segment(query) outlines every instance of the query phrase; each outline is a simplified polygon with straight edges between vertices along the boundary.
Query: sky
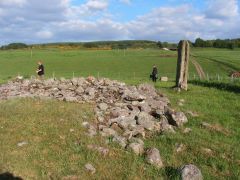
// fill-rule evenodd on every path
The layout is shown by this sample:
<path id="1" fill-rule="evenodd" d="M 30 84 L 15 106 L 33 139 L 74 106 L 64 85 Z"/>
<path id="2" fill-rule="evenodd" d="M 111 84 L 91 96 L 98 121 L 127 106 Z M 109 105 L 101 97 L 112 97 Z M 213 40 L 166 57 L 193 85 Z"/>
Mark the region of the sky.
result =
<path id="1" fill-rule="evenodd" d="M 149 40 L 160 41 L 177 42 L 182 39 L 187 39 L 193 41 L 197 38 L 210 39 L 240 38 L 240 0 L 0 0 L 0 45 L 16 42 L 21 42 L 30 44 L 35 43 L 58 42 L 100 41 L 101 40 Z"/>

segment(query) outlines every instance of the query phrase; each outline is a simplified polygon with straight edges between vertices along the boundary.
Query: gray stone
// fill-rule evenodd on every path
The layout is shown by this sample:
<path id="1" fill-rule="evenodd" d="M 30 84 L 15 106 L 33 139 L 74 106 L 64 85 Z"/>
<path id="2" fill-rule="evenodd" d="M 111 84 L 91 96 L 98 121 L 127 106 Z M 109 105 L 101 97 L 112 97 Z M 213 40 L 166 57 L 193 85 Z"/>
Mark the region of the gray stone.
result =
<path id="1" fill-rule="evenodd" d="M 154 148 L 151 148 L 147 150 L 146 153 L 146 160 L 148 163 L 153 165 L 158 168 L 162 168 L 163 167 L 163 163 L 158 149 Z"/>
<path id="2" fill-rule="evenodd" d="M 89 144 L 91 145 L 87 145 L 87 148 L 91 150 L 94 150 L 98 152 L 102 155 L 105 156 L 109 154 L 109 149 L 107 148 L 102 147 L 95 145 Z"/>
<path id="3" fill-rule="evenodd" d="M 142 113 L 139 113 L 137 120 L 137 124 L 141 125 L 146 129 L 150 131 L 153 131 L 155 126 L 154 118 L 152 116 L 145 112 L 140 112 Z"/>
<path id="4" fill-rule="evenodd" d="M 96 172 L 96 170 L 92 164 L 89 163 L 84 166 L 86 170 L 92 174 L 95 174 Z"/>
<path id="5" fill-rule="evenodd" d="M 78 95 L 80 95 L 84 93 L 84 89 L 80 86 L 75 90 Z"/>
<path id="6" fill-rule="evenodd" d="M 192 164 L 188 164 L 190 165 L 185 165 L 180 169 L 181 179 L 184 180 L 201 180 L 203 179 L 201 171 L 194 165 Z"/>
<path id="7" fill-rule="evenodd" d="M 118 133 L 114 130 L 110 128 L 103 128 L 101 132 L 99 133 L 104 137 L 116 136 L 117 134 Z"/>
<path id="8" fill-rule="evenodd" d="M 16 146 L 21 147 L 27 145 L 29 143 L 27 141 L 23 141 L 16 144 L 18 145 Z"/>
<path id="9" fill-rule="evenodd" d="M 98 106 L 98 108 L 102 111 L 106 111 L 108 109 L 108 105 L 105 103 L 100 103 Z"/>
<path id="10" fill-rule="evenodd" d="M 182 112 L 174 112 L 170 114 L 170 116 L 169 123 L 174 126 L 181 126 L 186 123 L 188 122 L 188 120 L 184 113 Z"/>
<path id="11" fill-rule="evenodd" d="M 168 77 L 162 77 L 159 79 L 163 82 L 168 82 Z"/>
<path id="12" fill-rule="evenodd" d="M 127 144 L 126 138 L 125 138 L 121 136 L 115 135 L 113 138 L 113 142 L 115 142 L 119 144 L 122 148 L 124 148 L 128 145 Z"/>
<path id="13" fill-rule="evenodd" d="M 140 143 L 132 143 L 130 144 L 129 144 L 128 148 L 133 151 L 136 155 L 142 155 L 144 152 L 144 145 Z"/>

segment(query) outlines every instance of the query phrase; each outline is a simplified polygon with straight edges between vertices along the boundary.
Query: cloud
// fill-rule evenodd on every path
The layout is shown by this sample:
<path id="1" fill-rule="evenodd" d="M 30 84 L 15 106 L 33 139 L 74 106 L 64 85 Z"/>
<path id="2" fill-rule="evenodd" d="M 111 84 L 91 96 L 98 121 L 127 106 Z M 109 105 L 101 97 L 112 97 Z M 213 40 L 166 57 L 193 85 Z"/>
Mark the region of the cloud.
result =
<path id="1" fill-rule="evenodd" d="M 103 10 L 107 8 L 108 6 L 108 1 L 106 0 L 88 0 L 88 1 L 85 5 L 88 9 L 93 10 Z"/>
<path id="2" fill-rule="evenodd" d="M 208 4 L 208 9 L 206 10 L 206 14 L 207 18 L 214 18 L 219 19 L 228 18 L 237 17 L 239 15 L 238 8 L 238 4 L 237 0 L 210 0 Z"/>
<path id="3" fill-rule="evenodd" d="M 78 41 L 101 40 L 139 39 L 144 39 L 176 42 L 182 39 L 188 39 L 193 40 L 199 36 L 206 39 L 221 38 L 235 38 L 240 36 L 240 17 L 238 7 L 235 0 L 219 0 L 217 1 L 209 0 L 205 9 L 199 9 L 190 4 L 186 4 L 172 7 L 164 6 L 155 8 L 146 13 L 123 22 L 117 19 L 118 12 L 110 13 L 109 9 L 112 7 L 114 2 L 120 2 L 120 0 L 89 0 L 84 3 L 72 5 L 72 0 L 43 0 L 39 1 L 35 0 L 14 0 L 0 1 L 0 44 L 4 44 L 17 41 L 22 42 L 31 43 L 63 41 Z M 129 2 L 121 0 L 123 3 Z M 132 5 L 135 2 L 131 1 Z"/>
<path id="4" fill-rule="evenodd" d="M 42 30 L 44 31 L 40 31 L 36 33 L 36 36 L 41 39 L 49 39 L 53 37 L 53 33 L 47 30 Z"/>
<path id="5" fill-rule="evenodd" d="M 0 6 L 13 6 L 11 5 L 18 6 L 24 6 L 22 5 L 26 4 L 27 0 L 1 0 L 0 2 Z"/>

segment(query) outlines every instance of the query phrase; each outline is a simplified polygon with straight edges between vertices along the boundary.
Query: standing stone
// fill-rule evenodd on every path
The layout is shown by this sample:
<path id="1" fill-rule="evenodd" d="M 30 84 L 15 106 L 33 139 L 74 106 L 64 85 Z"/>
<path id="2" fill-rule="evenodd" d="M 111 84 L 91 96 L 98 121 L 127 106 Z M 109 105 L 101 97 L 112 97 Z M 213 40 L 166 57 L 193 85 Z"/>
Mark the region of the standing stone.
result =
<path id="1" fill-rule="evenodd" d="M 187 87 L 188 73 L 188 66 L 189 62 L 190 48 L 188 41 L 184 40 L 183 40 L 179 42 L 178 49 L 178 59 L 177 66 L 176 83 L 176 87 L 179 89 L 187 90 L 188 86 Z"/>

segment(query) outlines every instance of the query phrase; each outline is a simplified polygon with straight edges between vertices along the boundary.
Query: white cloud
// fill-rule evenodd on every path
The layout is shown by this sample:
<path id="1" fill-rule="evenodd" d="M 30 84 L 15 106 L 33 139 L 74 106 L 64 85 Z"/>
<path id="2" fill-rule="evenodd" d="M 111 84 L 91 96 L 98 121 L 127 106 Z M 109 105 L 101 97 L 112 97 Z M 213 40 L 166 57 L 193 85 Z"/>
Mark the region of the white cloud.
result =
<path id="1" fill-rule="evenodd" d="M 0 6 L 13 6 L 11 5 L 18 6 L 24 6 L 22 5 L 26 4 L 27 0 L 1 0 L 0 2 Z"/>
<path id="2" fill-rule="evenodd" d="M 53 37 L 53 33 L 47 30 L 43 30 L 45 31 L 40 31 L 36 33 L 36 36 L 41 39 L 49 39 Z"/>
<path id="3" fill-rule="evenodd" d="M 132 20 L 126 22 L 116 21 L 115 15 L 110 13 L 108 9 L 113 0 L 89 0 L 84 3 L 77 5 L 71 5 L 71 0 L 16 0 L 0 0 L 0 28 L 0 44 L 17 41 L 30 43 L 62 41 L 77 41 L 100 40 L 138 39 L 143 39 L 167 41 L 175 42 L 181 39 L 188 39 L 193 40 L 199 36 L 206 39 L 213 38 L 233 38 L 239 36 L 240 28 L 240 17 L 235 0 L 218 0 L 216 1 L 210 0 L 206 10 L 195 9 L 190 5 L 186 4 L 181 6 L 156 8 L 147 13 L 137 17 Z M 116 0 L 116 2 L 129 3 L 125 0 Z"/>
<path id="4" fill-rule="evenodd" d="M 237 17 L 239 15 L 238 8 L 238 4 L 237 0 L 210 0 L 208 4 L 209 7 L 208 8 L 206 12 L 206 16 L 209 18 L 214 18 L 219 19 L 228 18 Z"/>
<path id="5" fill-rule="evenodd" d="M 108 6 L 108 1 L 106 0 L 88 0 L 87 4 L 86 2 L 86 7 L 91 10 L 103 10 L 107 8 Z"/>

